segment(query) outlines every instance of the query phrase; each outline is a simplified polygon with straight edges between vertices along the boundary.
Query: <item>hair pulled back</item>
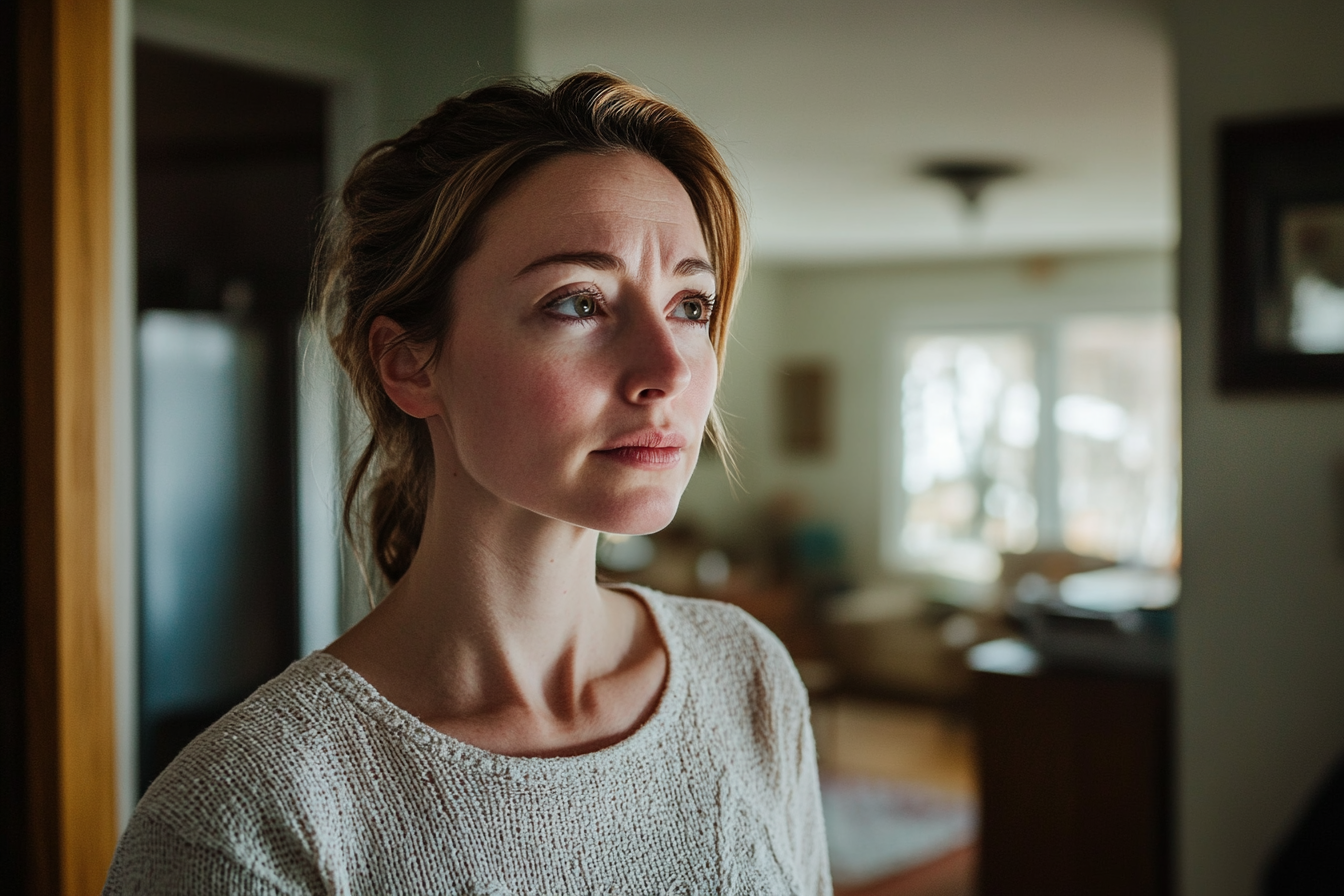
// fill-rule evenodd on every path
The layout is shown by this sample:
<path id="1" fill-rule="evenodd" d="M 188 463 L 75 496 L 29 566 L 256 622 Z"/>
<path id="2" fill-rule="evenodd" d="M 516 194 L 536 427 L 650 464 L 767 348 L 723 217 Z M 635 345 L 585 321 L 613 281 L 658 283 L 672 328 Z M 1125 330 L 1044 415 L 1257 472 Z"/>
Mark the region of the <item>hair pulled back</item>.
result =
<path id="1" fill-rule="evenodd" d="M 390 584 L 403 577 L 419 545 L 433 484 L 434 462 L 427 424 L 400 410 L 384 392 L 369 342 L 372 321 L 384 314 L 405 329 L 404 340 L 440 350 L 452 321 L 451 289 L 454 273 L 478 246 L 482 218 L 515 181 L 546 160 L 570 153 L 640 152 L 665 166 L 685 187 L 698 218 L 716 275 L 717 305 L 708 329 L 722 370 L 728 322 L 742 271 L 743 242 L 741 214 L 726 165 L 708 137 L 683 113 L 644 90 L 606 73 L 586 72 L 567 77 L 550 88 L 530 81 L 507 80 L 449 99 L 402 136 L 378 143 L 363 154 L 343 187 L 323 237 L 320 254 L 320 299 L 332 346 L 369 421 L 369 438 L 353 467 L 344 495 L 343 524 L 353 541 L 358 507 L 367 499 L 367 530 L 376 562 Z M 712 413 L 706 434 L 717 447 L 727 450 L 718 411 Z"/>

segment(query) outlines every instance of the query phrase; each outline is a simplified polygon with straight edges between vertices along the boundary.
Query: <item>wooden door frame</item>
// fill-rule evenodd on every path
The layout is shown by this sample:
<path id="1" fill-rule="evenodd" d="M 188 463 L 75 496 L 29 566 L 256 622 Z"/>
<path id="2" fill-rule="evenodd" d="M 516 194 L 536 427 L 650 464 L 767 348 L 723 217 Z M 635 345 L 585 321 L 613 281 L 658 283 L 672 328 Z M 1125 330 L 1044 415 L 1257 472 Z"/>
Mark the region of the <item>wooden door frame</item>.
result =
<path id="1" fill-rule="evenodd" d="M 23 393 L 23 544 L 29 833 L 28 892 L 42 894 L 89 894 L 101 890 L 118 834 L 114 582 L 115 298 L 114 81 L 116 0 L 20 0 L 20 149 L 21 341 Z"/>

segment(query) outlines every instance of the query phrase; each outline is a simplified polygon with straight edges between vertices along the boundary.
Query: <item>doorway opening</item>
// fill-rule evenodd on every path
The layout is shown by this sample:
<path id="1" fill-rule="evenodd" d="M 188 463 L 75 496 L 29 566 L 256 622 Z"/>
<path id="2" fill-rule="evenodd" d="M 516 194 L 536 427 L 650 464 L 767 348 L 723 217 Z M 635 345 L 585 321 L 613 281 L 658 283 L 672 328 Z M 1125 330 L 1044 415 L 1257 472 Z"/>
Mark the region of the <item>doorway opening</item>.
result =
<path id="1" fill-rule="evenodd" d="M 298 656 L 300 646 L 297 376 L 302 316 L 307 304 L 311 259 L 323 193 L 329 87 L 142 42 L 135 49 L 138 442 L 140 559 L 139 782 L 142 791 L 188 742 L 232 706 Z"/>

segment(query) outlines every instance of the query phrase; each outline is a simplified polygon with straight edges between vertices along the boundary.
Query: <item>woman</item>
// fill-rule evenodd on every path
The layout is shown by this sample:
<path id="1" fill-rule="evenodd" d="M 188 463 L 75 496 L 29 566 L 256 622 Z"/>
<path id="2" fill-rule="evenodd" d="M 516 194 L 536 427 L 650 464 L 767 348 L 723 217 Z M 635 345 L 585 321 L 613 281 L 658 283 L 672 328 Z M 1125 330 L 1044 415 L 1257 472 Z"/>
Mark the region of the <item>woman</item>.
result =
<path id="1" fill-rule="evenodd" d="M 648 533 L 669 523 L 696 461 L 702 433 L 720 438 L 712 407 L 741 266 L 740 218 L 725 166 L 705 135 L 678 111 L 613 76 L 586 72 L 548 89 L 507 82 L 449 100 L 405 135 L 370 149 L 345 184 L 339 225 L 328 241 L 326 303 L 335 321 L 332 343 L 373 425 L 346 495 L 346 522 L 367 492 L 372 548 L 391 591 L 367 617 L 329 647 L 297 662 L 192 743 L 146 793 L 118 849 L 107 892 L 390 893 L 825 893 L 830 888 L 806 695 L 779 641 L 734 607 L 594 581 L 597 532 Z"/>

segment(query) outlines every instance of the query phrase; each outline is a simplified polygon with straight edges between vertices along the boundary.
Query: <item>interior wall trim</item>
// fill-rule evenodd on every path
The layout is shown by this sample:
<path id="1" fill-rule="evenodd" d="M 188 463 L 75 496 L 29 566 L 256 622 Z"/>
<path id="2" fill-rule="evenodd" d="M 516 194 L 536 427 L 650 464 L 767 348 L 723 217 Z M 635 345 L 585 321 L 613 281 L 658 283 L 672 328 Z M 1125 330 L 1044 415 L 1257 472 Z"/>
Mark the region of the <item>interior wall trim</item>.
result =
<path id="1" fill-rule="evenodd" d="M 112 559 L 113 382 L 113 0 L 20 0 L 21 270 L 24 467 L 24 543 L 30 832 L 29 892 L 40 894 L 89 894 L 101 890 L 118 834 Z"/>
<path id="2" fill-rule="evenodd" d="M 326 177 L 329 189 L 338 190 L 363 150 L 380 136 L 376 127 L 376 80 L 369 61 L 321 47 L 196 18 L 135 3 L 133 10 L 135 40 L 320 84 L 329 89 L 328 119 L 330 131 L 326 154 Z"/>

